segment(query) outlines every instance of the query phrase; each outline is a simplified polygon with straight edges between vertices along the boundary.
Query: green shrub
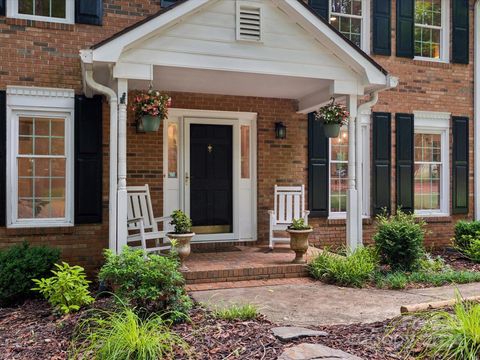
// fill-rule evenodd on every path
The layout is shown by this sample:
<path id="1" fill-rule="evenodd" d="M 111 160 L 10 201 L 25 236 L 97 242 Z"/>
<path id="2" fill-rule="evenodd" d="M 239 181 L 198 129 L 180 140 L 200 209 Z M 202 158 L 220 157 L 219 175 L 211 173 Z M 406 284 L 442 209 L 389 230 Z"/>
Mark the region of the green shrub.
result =
<path id="1" fill-rule="evenodd" d="M 170 323 L 155 314 L 143 319 L 130 308 L 125 307 L 120 311 L 114 311 L 96 310 L 84 320 L 77 325 L 70 353 L 72 359 L 84 359 L 88 358 L 102 360 L 122 359 L 137 360 L 150 360 L 168 358 L 174 358 L 176 349 L 187 351 L 188 347 L 185 341 L 171 330 Z"/>
<path id="2" fill-rule="evenodd" d="M 228 307 L 217 309 L 213 312 L 214 317 L 221 319 L 230 321 L 241 320 L 243 321 L 255 319 L 258 315 L 258 312 L 256 306 L 251 304 L 237 305 L 234 304 Z"/>
<path id="3" fill-rule="evenodd" d="M 454 243 L 455 247 L 462 249 L 468 247 L 469 239 L 474 238 L 479 236 L 477 235 L 480 231 L 480 221 L 470 221 L 472 222 L 462 220 L 457 222 L 455 226 L 455 232 Z"/>
<path id="4" fill-rule="evenodd" d="M 172 256 L 162 256 L 151 254 L 145 260 L 143 251 L 125 247 L 121 254 L 117 255 L 109 250 L 105 250 L 106 262 L 99 272 L 99 279 L 113 287 L 115 293 L 123 301 L 141 311 L 152 312 L 158 311 L 171 313 L 173 317 L 182 316 L 191 308 L 191 301 L 183 289 L 184 279 L 178 268 L 178 260 Z"/>
<path id="5" fill-rule="evenodd" d="M 399 289 L 404 289 L 409 284 L 419 284 L 427 286 L 442 286 L 448 284 L 460 284 L 476 282 L 480 281 L 480 273 L 471 271 L 456 271 L 448 268 L 439 272 L 427 271 L 416 271 L 409 273 L 402 272 L 382 273 L 377 273 L 375 280 L 376 285 L 380 288 Z"/>
<path id="6" fill-rule="evenodd" d="M 293 219 L 292 223 L 288 228 L 292 230 L 308 230 L 312 229 L 312 227 L 306 224 L 303 218 L 298 218 L 300 219 Z"/>
<path id="7" fill-rule="evenodd" d="M 177 234 L 184 234 L 191 233 L 192 222 L 191 220 L 183 211 L 179 210 L 175 210 L 171 215 L 172 219 L 170 223 L 172 225 L 174 225 L 174 233 Z"/>
<path id="8" fill-rule="evenodd" d="M 427 359 L 475 360 L 480 359 L 480 304 L 476 303 L 462 302 L 459 295 L 457 295 L 457 301 L 453 312 L 445 311 L 436 311 L 429 313 L 419 315 L 423 323 L 419 330 L 410 334 L 408 345 L 405 350 L 417 353 L 418 348 L 423 349 L 419 357 Z"/>
<path id="9" fill-rule="evenodd" d="M 419 264 L 419 268 L 421 271 L 428 272 L 438 272 L 447 269 L 447 267 L 445 263 L 445 260 L 440 256 L 432 257 L 432 255 L 428 253 L 425 253 L 423 257 L 420 259 Z"/>
<path id="10" fill-rule="evenodd" d="M 55 264 L 56 270 L 50 271 L 55 275 L 49 278 L 33 279 L 33 282 L 38 286 L 31 290 L 40 292 L 51 305 L 57 310 L 65 314 L 78 311 L 82 306 L 90 304 L 95 300 L 90 296 L 90 292 L 88 288 L 89 281 L 86 279 L 86 275 L 83 267 L 77 266 L 71 266 L 63 261 L 62 265 Z"/>
<path id="11" fill-rule="evenodd" d="M 413 214 L 407 214 L 398 209 L 396 214 L 389 217 L 382 215 L 378 216 L 378 230 L 374 237 L 375 243 L 382 263 L 390 266 L 393 271 L 402 270 L 410 271 L 418 268 L 420 260 L 424 253 L 424 244 L 425 225 L 424 221 L 415 218 Z"/>
<path id="12" fill-rule="evenodd" d="M 314 278 L 341 285 L 346 286 L 362 287 L 368 282 L 372 280 L 378 265 L 377 253 L 371 248 L 361 247 L 347 256 L 343 256 L 324 251 L 313 260 L 309 266 L 309 271 Z"/>
<path id="13" fill-rule="evenodd" d="M 375 281 L 377 287 L 381 288 L 396 289 L 404 289 L 409 282 L 409 278 L 407 274 L 399 271 L 399 272 L 388 273 L 386 274 L 379 273 L 376 277 Z"/>
<path id="14" fill-rule="evenodd" d="M 23 301 L 36 295 L 31 289 L 32 285 L 32 279 L 48 276 L 53 268 L 55 263 L 59 260 L 61 250 L 44 246 L 38 247 L 31 247 L 28 243 L 24 242 L 23 244 L 13 246 L 4 250 L 0 251 L 0 306 L 9 306 Z"/>

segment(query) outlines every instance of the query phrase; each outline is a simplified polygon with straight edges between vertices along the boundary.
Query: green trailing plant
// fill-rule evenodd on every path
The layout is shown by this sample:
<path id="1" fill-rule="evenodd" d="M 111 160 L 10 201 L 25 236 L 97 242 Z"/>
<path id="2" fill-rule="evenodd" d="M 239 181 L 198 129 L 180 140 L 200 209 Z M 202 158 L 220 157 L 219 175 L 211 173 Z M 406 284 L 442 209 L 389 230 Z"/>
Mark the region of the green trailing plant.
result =
<path id="1" fill-rule="evenodd" d="M 172 318 L 185 318 L 193 303 L 183 289 L 184 279 L 178 268 L 178 262 L 176 256 L 163 256 L 151 254 L 145 259 L 143 251 L 125 247 L 122 252 L 118 255 L 109 250 L 105 250 L 106 261 L 99 273 L 99 280 L 111 285 L 116 295 L 124 302 L 140 311 L 148 313 L 153 312 L 168 312 Z"/>
<path id="2" fill-rule="evenodd" d="M 32 279 L 45 277 L 50 275 L 50 271 L 54 268 L 54 264 L 59 260 L 60 254 L 59 249 L 44 246 L 36 247 L 32 247 L 26 242 L 21 244 L 12 246 L 4 250 L 0 251 L 0 307 L 14 305 L 34 296 L 35 292 L 31 291 L 32 283 Z"/>
<path id="3" fill-rule="evenodd" d="M 192 222 L 191 220 L 183 211 L 179 210 L 175 210 L 171 215 L 172 219 L 170 223 L 170 224 L 174 226 L 174 233 L 177 234 L 186 234 L 191 233 Z"/>
<path id="4" fill-rule="evenodd" d="M 332 97 L 330 103 L 322 107 L 316 112 L 314 114 L 316 120 L 321 121 L 325 124 L 337 124 L 343 126 L 347 124 L 350 115 L 345 106 L 335 103 L 335 98 Z"/>
<path id="5" fill-rule="evenodd" d="M 215 318 L 231 321 L 235 321 L 239 320 L 243 321 L 255 319 L 258 315 L 258 311 L 256 306 L 252 304 L 247 304 L 239 305 L 235 304 L 228 307 L 221 308 L 214 310 L 213 314 Z"/>
<path id="6" fill-rule="evenodd" d="M 77 266 L 71 266 L 64 262 L 61 264 L 55 264 L 56 270 L 50 271 L 55 275 L 51 277 L 39 279 L 32 279 L 37 286 L 31 289 L 42 294 L 47 301 L 57 310 L 65 314 L 78 311 L 83 306 L 93 303 L 94 299 L 90 294 L 88 287 L 89 282 L 86 278 L 86 275 L 83 267 Z"/>
<path id="7" fill-rule="evenodd" d="M 353 252 L 349 253 L 345 256 L 338 255 L 325 250 L 320 254 L 310 263 L 309 268 L 310 273 L 314 278 L 337 284 L 338 285 L 359 287 L 363 287 L 369 282 L 373 280 L 378 264 L 378 258 L 375 249 L 366 247 L 361 247 Z"/>
<path id="8" fill-rule="evenodd" d="M 300 219 L 293 219 L 292 223 L 288 228 L 288 229 L 293 230 L 310 230 L 313 228 L 305 223 L 305 220 L 302 218 L 298 218 Z"/>
<path id="9" fill-rule="evenodd" d="M 95 310 L 86 316 L 84 320 L 80 321 L 75 330 L 70 352 L 70 359 L 86 359 L 107 360 L 118 359 L 141 360 L 152 360 L 168 358 L 174 358 L 177 350 L 188 353 L 188 345 L 181 337 L 171 330 L 171 322 L 156 314 L 152 314 L 143 319 L 133 310 L 124 305 L 119 311 L 105 310 Z"/>
<path id="10" fill-rule="evenodd" d="M 411 330 L 407 337 L 408 341 L 404 351 L 408 353 L 418 353 L 418 349 L 422 349 L 419 355 L 420 358 L 431 359 L 460 360 L 477 360 L 480 356 L 480 303 L 464 302 L 457 292 L 457 302 L 454 306 L 452 311 L 443 310 L 430 312 L 417 315 L 421 321 L 422 324 L 418 330 Z"/>
<path id="11" fill-rule="evenodd" d="M 377 216 L 378 226 L 377 232 L 374 236 L 374 240 L 382 263 L 390 266 L 393 271 L 401 270 L 410 271 L 417 269 L 425 252 L 424 247 L 425 223 L 423 220 L 417 218 L 412 214 L 408 214 L 398 209 L 396 214 L 390 216 L 382 215 Z"/>

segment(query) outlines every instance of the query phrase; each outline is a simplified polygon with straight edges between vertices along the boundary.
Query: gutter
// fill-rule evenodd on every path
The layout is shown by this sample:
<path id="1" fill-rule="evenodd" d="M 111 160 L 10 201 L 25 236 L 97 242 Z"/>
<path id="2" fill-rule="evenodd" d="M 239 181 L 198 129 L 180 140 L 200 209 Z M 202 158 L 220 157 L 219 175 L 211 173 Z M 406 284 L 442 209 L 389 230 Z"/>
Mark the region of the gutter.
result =
<path id="1" fill-rule="evenodd" d="M 117 245 L 117 159 L 118 155 L 117 146 L 117 136 L 118 100 L 117 95 L 114 90 L 95 81 L 93 77 L 93 70 L 85 70 L 85 74 L 84 78 L 87 85 L 93 90 L 106 96 L 110 105 L 110 129 L 109 140 L 110 144 L 109 179 L 109 248 L 116 253 L 118 252 Z"/>
<path id="2" fill-rule="evenodd" d="M 476 1 L 474 8 L 474 151 L 473 155 L 474 157 L 474 219 L 478 221 L 480 218 L 480 33 L 479 35 L 480 27 L 480 1 Z"/>

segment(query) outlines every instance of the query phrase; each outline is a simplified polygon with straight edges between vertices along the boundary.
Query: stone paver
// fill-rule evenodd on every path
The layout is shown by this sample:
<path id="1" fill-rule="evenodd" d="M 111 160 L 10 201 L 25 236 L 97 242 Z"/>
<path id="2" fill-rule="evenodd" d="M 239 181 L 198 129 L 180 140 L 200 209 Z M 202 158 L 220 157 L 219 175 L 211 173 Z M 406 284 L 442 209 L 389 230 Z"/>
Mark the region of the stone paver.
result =
<path id="1" fill-rule="evenodd" d="M 434 301 L 451 299 L 455 297 L 455 287 L 451 286 L 403 291 L 368 289 L 360 289 L 344 288 L 315 282 L 311 283 L 217 290 L 195 292 L 191 293 L 197 301 L 204 303 L 208 306 L 220 307 L 232 304 L 251 303 L 257 305 L 259 311 L 272 321 L 281 325 L 313 326 L 320 325 L 363 323 L 382 321 L 400 315 L 400 306 Z M 457 285 L 463 296 L 480 296 L 480 283 Z"/>
<path id="2" fill-rule="evenodd" d="M 319 344 L 308 344 L 304 343 L 292 347 L 285 350 L 283 354 L 277 359 L 282 360 L 363 360 L 356 356 L 347 353 L 340 350 L 330 348 L 326 346 Z"/>
<path id="3" fill-rule="evenodd" d="M 275 327 L 271 329 L 274 335 L 281 340 L 286 341 L 306 337 L 323 336 L 327 336 L 328 334 L 327 332 L 314 330 L 302 327 L 288 326 L 286 327 Z"/>

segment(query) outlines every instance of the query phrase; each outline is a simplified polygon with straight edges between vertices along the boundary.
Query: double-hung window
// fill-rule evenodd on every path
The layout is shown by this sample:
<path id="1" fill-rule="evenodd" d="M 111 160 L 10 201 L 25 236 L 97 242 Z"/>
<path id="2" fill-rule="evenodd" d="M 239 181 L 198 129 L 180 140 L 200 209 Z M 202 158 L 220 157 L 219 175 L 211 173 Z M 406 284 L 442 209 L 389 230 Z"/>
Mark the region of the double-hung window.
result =
<path id="1" fill-rule="evenodd" d="M 419 215 L 448 215 L 449 200 L 449 148 L 448 144 L 449 124 L 449 114 L 442 115 L 422 113 L 415 113 L 414 150 L 414 203 L 415 213 Z"/>
<path id="2" fill-rule="evenodd" d="M 331 24 L 347 38 L 368 53 L 369 39 L 368 41 L 369 31 L 367 21 L 369 14 L 369 0 L 330 0 L 330 14 L 329 19 Z"/>
<path id="3" fill-rule="evenodd" d="M 73 225 L 73 91 L 59 91 L 52 89 L 25 91 L 29 88 L 7 88 L 7 130 L 9 135 L 7 148 L 8 156 L 7 177 L 8 227 L 64 226 Z M 51 96 L 44 97 L 45 92 Z"/>
<path id="4" fill-rule="evenodd" d="M 8 2 L 7 10 L 9 17 L 33 20 L 46 21 L 51 22 L 70 23 L 74 22 L 74 0 L 12 0 Z"/>
<path id="5" fill-rule="evenodd" d="M 448 38 L 449 28 L 448 24 L 449 2 L 446 0 L 415 0 L 415 21 L 414 44 L 414 53 L 416 58 L 421 59 L 431 59 L 443 61 L 448 61 L 448 47 L 449 49 Z"/>

